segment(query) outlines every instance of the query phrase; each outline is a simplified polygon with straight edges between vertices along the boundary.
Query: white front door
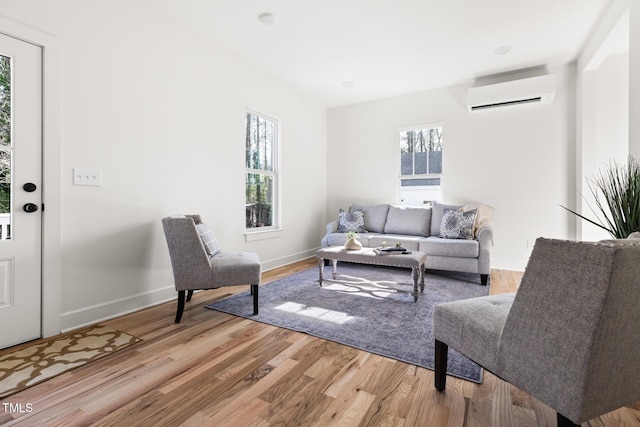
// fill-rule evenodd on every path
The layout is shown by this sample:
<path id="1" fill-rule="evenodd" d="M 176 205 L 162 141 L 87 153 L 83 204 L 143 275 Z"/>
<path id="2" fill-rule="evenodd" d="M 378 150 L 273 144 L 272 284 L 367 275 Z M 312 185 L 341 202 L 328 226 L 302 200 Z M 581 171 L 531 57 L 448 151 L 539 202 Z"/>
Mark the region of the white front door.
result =
<path id="1" fill-rule="evenodd" d="M 6 347 L 40 337 L 42 329 L 41 309 L 42 185 L 42 51 L 40 47 L 0 34 L 0 348 Z"/>

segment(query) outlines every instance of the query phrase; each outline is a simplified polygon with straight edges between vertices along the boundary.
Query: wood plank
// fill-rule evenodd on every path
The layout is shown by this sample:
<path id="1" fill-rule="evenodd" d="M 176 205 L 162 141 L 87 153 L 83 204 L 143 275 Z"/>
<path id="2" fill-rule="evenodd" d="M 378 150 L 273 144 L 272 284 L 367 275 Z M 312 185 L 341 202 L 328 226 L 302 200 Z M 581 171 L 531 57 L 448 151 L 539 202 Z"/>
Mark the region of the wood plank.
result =
<path id="1" fill-rule="evenodd" d="M 407 426 L 460 427 L 509 425 L 518 426 L 555 426 L 555 411 L 526 393 L 485 372 L 482 385 L 448 376 L 446 393 L 434 391 L 432 371 L 299 333 L 255 322 L 204 308 L 205 304 L 248 289 L 238 287 L 197 292 L 187 306 L 181 324 L 174 324 L 175 300 L 101 323 L 144 339 L 142 343 L 3 399 L 0 403 L 32 405 L 32 412 L 10 412 L 0 405 L 0 425 L 45 426 L 91 425 L 96 426 L 257 426 L 290 425 Z M 640 401 L 583 424 L 591 426 L 640 426 Z M 491 273 L 490 294 L 516 291 L 522 277 L 522 272 L 495 270 Z M 314 258 L 263 274 L 263 284 L 303 270 L 318 267 Z"/>

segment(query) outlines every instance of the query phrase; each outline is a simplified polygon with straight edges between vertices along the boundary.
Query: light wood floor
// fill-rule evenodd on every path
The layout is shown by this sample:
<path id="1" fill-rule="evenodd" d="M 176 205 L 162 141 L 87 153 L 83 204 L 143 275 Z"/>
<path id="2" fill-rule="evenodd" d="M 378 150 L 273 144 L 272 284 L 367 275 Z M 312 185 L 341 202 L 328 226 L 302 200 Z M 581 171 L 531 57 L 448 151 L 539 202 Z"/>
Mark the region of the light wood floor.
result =
<path id="1" fill-rule="evenodd" d="M 167 303 L 102 323 L 142 338 L 142 343 L 38 385 L 0 401 L 0 425 L 37 426 L 223 426 L 435 426 L 555 426 L 555 412 L 523 392 L 485 372 L 483 384 L 479 385 L 449 377 L 445 394 L 434 391 L 432 371 L 305 335 L 205 309 L 205 303 L 247 289 L 243 287 L 197 293 L 187 307 L 181 324 L 174 325 L 175 303 Z M 591 426 L 640 426 L 640 406 L 640 401 L 632 407 L 625 407 L 584 424 Z M 491 293 L 514 291 L 522 276 L 515 272 L 493 271 L 491 278 Z M 315 265 L 314 259 L 264 273 L 263 284 Z M 8 403 L 23 404 L 23 413 L 11 413 L 6 410 Z"/>

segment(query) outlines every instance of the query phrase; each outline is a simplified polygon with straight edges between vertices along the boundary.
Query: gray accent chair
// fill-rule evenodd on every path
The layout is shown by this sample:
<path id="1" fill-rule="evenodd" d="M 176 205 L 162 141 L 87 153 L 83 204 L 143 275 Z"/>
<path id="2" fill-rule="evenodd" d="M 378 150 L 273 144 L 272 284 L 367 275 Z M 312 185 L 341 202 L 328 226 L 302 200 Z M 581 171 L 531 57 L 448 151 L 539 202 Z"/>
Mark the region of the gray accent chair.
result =
<path id="1" fill-rule="evenodd" d="M 184 309 L 186 292 L 186 301 L 190 301 L 194 290 L 216 289 L 225 286 L 250 285 L 251 293 L 253 297 L 253 313 L 258 315 L 258 287 L 261 276 L 261 266 L 258 256 L 251 252 L 223 252 L 218 245 L 216 238 L 211 231 L 201 220 L 200 215 L 176 215 L 169 217 L 163 218 L 162 223 L 169 250 L 174 277 L 175 287 L 178 292 L 178 304 L 175 323 L 180 323 Z"/>
<path id="2" fill-rule="evenodd" d="M 488 296 L 441 304 L 435 307 L 433 323 L 435 341 L 435 388 L 440 391 L 445 391 L 448 347 L 452 347 L 497 376 L 523 390 L 557 411 L 558 426 L 573 426 L 640 399 L 640 334 L 638 328 L 640 319 L 640 239 L 627 239 L 598 242 L 579 242 L 539 238 L 536 242 L 518 290 L 514 293 Z"/>

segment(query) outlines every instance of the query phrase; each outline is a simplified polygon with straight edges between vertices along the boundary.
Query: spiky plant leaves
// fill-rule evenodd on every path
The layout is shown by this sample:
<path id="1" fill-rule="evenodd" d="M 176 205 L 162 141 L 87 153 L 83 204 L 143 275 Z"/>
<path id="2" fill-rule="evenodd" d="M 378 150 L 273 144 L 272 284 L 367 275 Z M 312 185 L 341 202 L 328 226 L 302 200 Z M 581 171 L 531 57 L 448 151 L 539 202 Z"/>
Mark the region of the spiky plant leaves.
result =
<path id="1" fill-rule="evenodd" d="M 594 177 L 588 180 L 590 190 L 595 200 L 596 206 L 603 219 L 592 220 L 563 206 L 562 207 L 581 218 L 609 232 L 613 238 L 625 238 L 634 231 L 640 231 L 640 162 L 634 156 L 629 156 L 626 164 L 611 162 L 605 170 L 601 171 Z"/>

